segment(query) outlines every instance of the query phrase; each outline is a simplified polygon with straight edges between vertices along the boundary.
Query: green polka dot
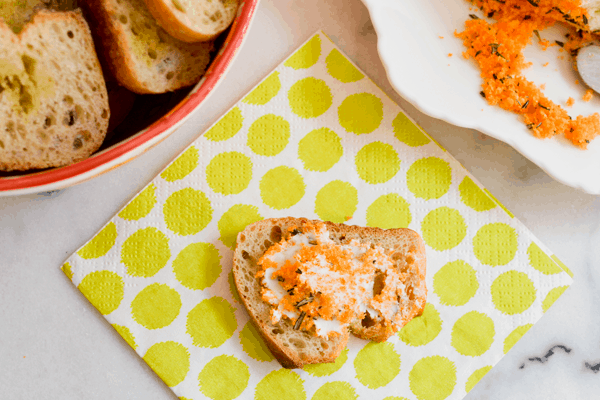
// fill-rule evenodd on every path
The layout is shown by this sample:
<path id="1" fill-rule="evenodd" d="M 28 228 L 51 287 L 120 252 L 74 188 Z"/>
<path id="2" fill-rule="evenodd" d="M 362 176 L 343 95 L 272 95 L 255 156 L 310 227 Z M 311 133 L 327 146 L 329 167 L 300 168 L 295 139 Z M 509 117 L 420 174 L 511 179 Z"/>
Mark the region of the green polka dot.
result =
<path id="1" fill-rule="evenodd" d="M 503 350 L 504 354 L 508 353 L 508 352 L 528 331 L 534 324 L 527 324 L 518 327 L 515 329 L 505 338 Z"/>
<path id="2" fill-rule="evenodd" d="M 206 169 L 206 179 L 209 186 L 214 192 L 226 195 L 238 194 L 248 187 L 252 176 L 252 163 L 249 157 L 239 152 L 225 152 L 219 154 L 212 159 Z"/>
<path id="3" fill-rule="evenodd" d="M 492 300 L 496 308 L 504 314 L 513 315 L 521 313 L 528 309 L 534 303 L 536 296 L 536 290 L 533 283 L 525 273 L 512 270 L 504 273 L 497 277 L 494 281 L 491 288 Z"/>
<path id="4" fill-rule="evenodd" d="M 120 276 L 113 272 L 103 270 L 92 272 L 85 276 L 79 284 L 78 288 L 94 307 L 98 309 L 101 314 L 105 315 L 109 314 L 118 308 L 124 296 L 124 284 L 123 280 Z"/>
<path id="5" fill-rule="evenodd" d="M 343 83 L 355 82 L 361 80 L 364 76 L 341 52 L 336 49 L 333 49 L 326 58 L 326 65 L 328 73 L 333 77 Z"/>
<path id="6" fill-rule="evenodd" d="M 134 349 L 138 347 L 136 343 L 135 344 L 135 339 L 133 335 L 129 329 L 125 326 L 114 324 L 111 325 L 127 343 Z"/>
<path id="7" fill-rule="evenodd" d="M 118 215 L 120 217 L 125 220 L 136 221 L 143 218 L 148 215 L 153 208 L 156 202 L 156 198 L 155 194 L 156 188 L 155 184 L 150 184 L 127 205 Z"/>
<path id="8" fill-rule="evenodd" d="M 182 179 L 188 175 L 197 167 L 199 159 L 199 152 L 197 148 L 192 146 L 182 154 L 166 169 L 159 176 L 169 182 L 173 182 Z"/>
<path id="9" fill-rule="evenodd" d="M 471 266 L 462 260 L 458 260 L 445 264 L 434 276 L 434 292 L 439 297 L 441 304 L 449 306 L 460 306 L 464 305 L 475 295 L 479 285 L 475 271 Z"/>
<path id="10" fill-rule="evenodd" d="M 241 298 L 240 300 L 239 294 L 235 285 L 234 274 L 233 276 L 233 271 L 230 271 L 228 278 L 229 285 L 231 296 L 232 294 L 233 299 L 239 303 L 241 303 Z"/>
<path id="11" fill-rule="evenodd" d="M 374 389 L 385 386 L 391 382 L 400 372 L 400 356 L 394 351 L 394 347 L 392 343 L 386 342 L 379 343 L 375 342 L 370 342 L 359 351 L 354 361 L 354 366 L 356 373 L 356 377 L 360 383 L 372 389 Z"/>
<path id="12" fill-rule="evenodd" d="M 186 327 L 186 331 L 192 338 L 194 345 L 199 347 L 212 348 L 218 347 L 231 337 L 237 328 L 237 323 L 234 312 L 234 308 L 224 299 L 220 297 L 212 297 L 212 298 L 204 300 L 197 305 L 188 313 Z"/>
<path id="13" fill-rule="evenodd" d="M 303 370 L 309 374 L 313 376 L 319 377 L 328 376 L 339 370 L 344 365 L 348 358 L 348 348 L 344 348 L 340 354 L 333 363 L 325 363 L 311 364 L 303 366 Z"/>
<path id="14" fill-rule="evenodd" d="M 374 142 L 363 147 L 356 155 L 355 162 L 359 177 L 366 182 L 372 184 L 385 183 L 394 177 L 400 169 L 400 160 L 396 152 L 391 145 L 378 142 Z"/>
<path id="15" fill-rule="evenodd" d="M 241 101 L 247 104 L 258 105 L 265 105 L 272 99 L 276 96 L 281 88 L 281 82 L 279 76 L 280 74 L 277 70 L 270 75 L 251 92 Z"/>
<path id="16" fill-rule="evenodd" d="M 285 400 L 306 400 L 306 394 L 303 385 L 304 382 L 297 373 L 287 369 L 281 369 L 270 372 L 256 385 L 254 400 L 282 400 L 282 394 L 285 394 Z"/>
<path id="17" fill-rule="evenodd" d="M 179 314 L 182 303 L 178 292 L 165 284 L 154 283 L 148 286 L 138 293 L 131 304 L 131 311 L 133 319 L 138 323 L 148 329 L 159 329 L 171 324 Z"/>
<path id="18" fill-rule="evenodd" d="M 442 329 L 442 321 L 439 313 L 431 303 L 426 303 L 422 316 L 417 316 L 407 323 L 398 333 L 399 338 L 406 344 L 415 347 L 424 345 L 429 343 L 436 338 Z"/>
<path id="19" fill-rule="evenodd" d="M 90 259 L 98 258 L 105 255 L 113 246 L 117 237 L 117 231 L 114 223 L 110 222 L 91 240 L 82 248 L 77 253 L 81 258 Z"/>
<path id="20" fill-rule="evenodd" d="M 332 97 L 331 90 L 323 80 L 318 79 L 311 77 L 298 80 L 288 91 L 288 99 L 290 107 L 293 113 L 302 118 L 308 119 L 317 117 L 325 113 L 332 106 Z"/>
<path id="21" fill-rule="evenodd" d="M 139 277 L 152 277 L 161 269 L 166 265 L 171 255 L 169 247 L 169 240 L 164 233 L 153 227 L 148 227 L 137 231 L 130 236 L 123 244 L 121 252 L 121 261 L 126 267 L 128 275 Z"/>
<path id="22" fill-rule="evenodd" d="M 447 207 L 440 207 L 429 212 L 423 220 L 421 225 L 424 241 L 431 247 L 436 250 L 441 251 L 451 249 L 460 244 L 466 235 L 467 226 L 464 219 L 457 210 Z"/>
<path id="23" fill-rule="evenodd" d="M 394 133 L 396 138 L 405 144 L 411 147 L 418 147 L 429 143 L 430 139 L 403 113 L 399 112 L 392 123 Z"/>
<path id="24" fill-rule="evenodd" d="M 321 41 L 320 36 L 316 35 L 306 43 L 284 62 L 285 67 L 290 67 L 297 70 L 301 69 L 305 69 L 310 67 L 317 63 L 321 53 Z"/>
<path id="25" fill-rule="evenodd" d="M 391 193 L 386 195 L 382 195 L 371 204 L 367 209 L 366 218 L 368 227 L 378 227 L 384 229 L 407 228 L 412 219 L 408 202 L 397 194 Z"/>
<path id="26" fill-rule="evenodd" d="M 317 194 L 315 204 L 315 212 L 321 220 L 330 221 L 336 223 L 342 223 L 352 218 L 357 207 L 358 201 L 358 192 L 350 183 L 336 180 L 325 185 Z"/>
<path id="27" fill-rule="evenodd" d="M 254 153 L 264 156 L 274 156 L 280 153 L 287 146 L 290 135 L 290 124 L 282 117 L 272 114 L 267 114 L 254 121 L 250 127 L 248 132 L 247 145 Z"/>
<path id="28" fill-rule="evenodd" d="M 218 222 L 218 226 L 221 242 L 233 250 L 236 244 L 237 237 L 238 233 L 244 230 L 249 225 L 263 219 L 256 206 L 240 204 L 236 204 L 224 213 Z"/>
<path id="29" fill-rule="evenodd" d="M 542 304 L 542 307 L 544 314 L 564 292 L 569 286 L 562 286 L 553 289 L 550 291 L 544 300 Z"/>
<path id="30" fill-rule="evenodd" d="M 251 357 L 256 360 L 262 362 L 269 362 L 274 359 L 271 353 L 260 334 L 252 322 L 250 320 L 239 333 L 240 342 L 244 351 Z"/>
<path id="31" fill-rule="evenodd" d="M 69 280 L 72 280 L 73 276 L 72 266 L 67 262 L 66 263 L 65 262 L 61 268 L 61 269 L 66 276 L 67 276 Z"/>
<path id="32" fill-rule="evenodd" d="M 204 367 L 198 377 L 200 391 L 209 398 L 215 400 L 232 400 L 240 396 L 247 387 L 250 375 L 248 366 L 240 360 L 232 356 L 226 355 L 220 355 L 209 361 Z"/>
<path id="33" fill-rule="evenodd" d="M 303 163 L 306 170 L 313 171 L 323 172 L 327 171 L 337 163 L 343 154 L 343 149 L 340 137 L 334 132 L 327 128 L 320 128 L 312 131 L 299 141 L 298 156 Z"/>
<path id="34" fill-rule="evenodd" d="M 167 386 L 172 387 L 176 386 L 184 380 L 190 368 L 190 355 L 187 349 L 181 344 L 171 341 L 157 343 L 150 347 L 143 357 L 144 361 L 148 364 L 165 383 Z"/>
<path id="35" fill-rule="evenodd" d="M 241 130 L 243 125 L 243 118 L 241 110 L 237 107 L 235 107 L 226 114 L 212 127 L 205 133 L 203 137 L 212 141 L 223 141 L 231 138 Z"/>
<path id="36" fill-rule="evenodd" d="M 289 208 L 299 202 L 304 195 L 306 186 L 302 177 L 296 169 L 285 166 L 282 166 L 269 170 L 262 178 L 259 185 L 262 200 L 268 206 L 275 209 L 280 210 Z"/>
<path id="37" fill-rule="evenodd" d="M 548 255 L 544 253 L 536 243 L 532 242 L 527 251 L 528 255 L 529 262 L 532 267 L 546 275 L 550 275 L 559 273 L 563 271 Z"/>
<path id="38" fill-rule="evenodd" d="M 456 369 L 455 364 L 446 357 L 438 356 L 431 356 L 420 359 L 414 366 L 409 374 L 410 389 L 418 400 L 441 400 L 445 399 L 451 395 L 456 384 Z"/>
<path id="39" fill-rule="evenodd" d="M 492 223 L 485 225 L 479 229 L 473 240 L 473 250 L 475 255 L 479 261 L 486 265 L 495 266 L 500 266 L 508 264 L 515 256 L 518 246 L 517 234 L 515 229 L 504 223 Z"/>
<path id="40" fill-rule="evenodd" d="M 495 329 L 493 320 L 485 314 L 476 311 L 472 311 L 467 313 L 457 320 L 452 329 L 452 345 L 456 350 L 460 354 L 473 357 L 482 355 L 490 348 L 493 342 L 495 334 Z"/>
<path id="41" fill-rule="evenodd" d="M 369 93 L 359 93 L 348 96 L 341 104 L 338 109 L 338 116 L 340 125 L 347 131 L 358 135 L 370 133 L 378 128 L 383 118 L 383 102 L 376 96 Z"/>
<path id="42" fill-rule="evenodd" d="M 203 290 L 213 285 L 219 276 L 222 270 L 220 262 L 221 258 L 219 252 L 215 246 L 209 243 L 192 243 L 185 247 L 177 256 L 173 262 L 173 269 L 176 279 L 184 286 L 193 290 Z"/>
<path id="43" fill-rule="evenodd" d="M 470 177 L 466 176 L 459 186 L 460 197 L 463 203 L 474 210 L 480 212 L 491 210 L 496 207 L 496 204 Z"/>
<path id="44" fill-rule="evenodd" d="M 333 399 L 340 400 L 355 400 L 359 398 L 355 391 L 353 387 L 347 382 L 333 381 L 335 382 L 328 382 L 321 386 L 315 393 L 312 398 L 312 400 L 329 400 Z"/>
<path id="45" fill-rule="evenodd" d="M 450 187 L 452 179 L 451 169 L 449 163 L 437 157 L 421 158 L 412 164 L 407 173 L 407 185 L 409 189 L 417 198 L 421 198 L 427 200 L 440 198 L 447 193 Z"/>
<path id="46" fill-rule="evenodd" d="M 467 393 L 471 391 L 475 386 L 492 368 L 492 366 L 486 366 L 484 367 L 479 369 L 472 373 L 470 377 L 468 379 L 465 386 L 465 389 Z"/>
<path id="47" fill-rule="evenodd" d="M 168 197 L 163 206 L 163 211 L 165 222 L 168 228 L 175 233 L 184 236 L 196 234 L 205 228 L 212 219 L 213 209 L 209 200 L 203 192 L 190 188 L 186 188 L 175 192 Z"/>

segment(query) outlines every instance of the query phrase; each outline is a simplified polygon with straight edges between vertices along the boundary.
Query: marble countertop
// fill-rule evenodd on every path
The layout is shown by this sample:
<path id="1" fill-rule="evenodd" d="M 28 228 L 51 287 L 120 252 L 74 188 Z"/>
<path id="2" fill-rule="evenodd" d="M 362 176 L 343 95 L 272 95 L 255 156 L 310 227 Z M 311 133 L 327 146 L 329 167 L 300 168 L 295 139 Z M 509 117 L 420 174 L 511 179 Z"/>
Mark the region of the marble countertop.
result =
<path id="1" fill-rule="evenodd" d="M 600 215 L 600 197 L 588 195 L 558 183 L 508 145 L 474 131 L 455 127 L 422 114 L 395 93 L 388 82 L 376 50 L 377 37 L 366 9 L 359 0 L 262 0 L 245 44 L 226 78 L 208 102 L 195 111 L 189 121 L 169 138 L 135 160 L 89 182 L 48 195 L 34 195 L 0 199 L 0 398 L 14 399 L 175 399 L 174 395 L 82 296 L 58 268 L 67 257 L 92 237 L 94 233 L 173 158 L 293 50 L 318 29 L 322 29 L 387 93 L 471 172 L 575 273 L 575 283 L 551 309 L 469 394 L 465 399 L 591 399 L 600 397 L 600 273 Z"/>

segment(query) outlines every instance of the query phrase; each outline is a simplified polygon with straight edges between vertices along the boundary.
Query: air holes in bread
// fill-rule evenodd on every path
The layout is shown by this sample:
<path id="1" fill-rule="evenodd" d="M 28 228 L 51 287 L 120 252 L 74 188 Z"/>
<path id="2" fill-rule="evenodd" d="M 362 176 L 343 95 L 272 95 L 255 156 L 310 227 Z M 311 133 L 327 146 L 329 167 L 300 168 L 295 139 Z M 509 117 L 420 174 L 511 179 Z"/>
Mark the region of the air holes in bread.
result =
<path id="1" fill-rule="evenodd" d="M 172 71 L 168 73 L 167 72 L 166 79 L 168 80 L 172 79 L 174 77 L 175 73 Z"/>
<path id="2" fill-rule="evenodd" d="M 157 59 L 157 54 L 155 50 L 151 49 L 149 49 L 148 52 L 148 56 L 152 59 Z"/>
<path id="3" fill-rule="evenodd" d="M 72 39 L 74 38 L 74 33 L 72 31 L 68 31 L 67 34 L 68 37 Z"/>
<path id="4" fill-rule="evenodd" d="M 124 24 L 127 24 L 128 20 L 127 16 L 122 14 L 122 15 L 119 16 L 119 21 Z"/>
<path id="5" fill-rule="evenodd" d="M 274 226 L 271 228 L 270 239 L 275 243 L 279 243 L 277 242 L 281 241 L 282 235 L 282 231 L 280 227 L 278 226 Z"/>
<path id="6" fill-rule="evenodd" d="M 179 0 L 172 0 L 172 3 L 175 8 L 179 11 L 183 13 L 185 13 L 186 12 L 184 7 L 183 6 L 180 2 Z"/>
<path id="7" fill-rule="evenodd" d="M 376 323 L 377 322 L 373 319 L 371 317 L 369 313 L 366 313 L 365 317 L 361 320 L 361 325 L 365 328 L 369 328 L 375 325 Z"/>

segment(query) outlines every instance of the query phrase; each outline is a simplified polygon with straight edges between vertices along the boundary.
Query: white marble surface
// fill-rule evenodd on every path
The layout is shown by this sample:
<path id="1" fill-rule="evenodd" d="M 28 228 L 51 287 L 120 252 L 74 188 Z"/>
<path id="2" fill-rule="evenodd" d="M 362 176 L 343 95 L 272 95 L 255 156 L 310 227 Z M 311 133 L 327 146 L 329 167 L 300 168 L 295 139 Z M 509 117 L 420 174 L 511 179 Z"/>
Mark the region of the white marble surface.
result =
<path id="1" fill-rule="evenodd" d="M 208 102 L 198 109 L 187 123 L 168 139 L 132 162 L 91 181 L 47 197 L 39 195 L 0 199 L 0 399 L 175 399 L 174 395 L 155 375 L 81 295 L 58 268 L 67 257 L 82 245 L 168 162 L 312 33 L 321 28 L 376 82 L 530 228 L 576 274 L 573 286 L 466 398 L 470 399 L 600 399 L 600 374 L 586 366 L 600 364 L 600 198 L 584 194 L 554 181 L 538 168 L 507 145 L 470 130 L 461 129 L 423 115 L 392 91 L 376 52 L 376 37 L 367 12 L 359 0 L 262 0 L 246 43 L 225 80 Z M 552 356 L 543 357 L 556 345 L 565 346 L 568 352 L 556 347 Z M 413 399 L 410 393 L 397 393 Z M 528 361 L 539 356 L 541 361 Z"/>

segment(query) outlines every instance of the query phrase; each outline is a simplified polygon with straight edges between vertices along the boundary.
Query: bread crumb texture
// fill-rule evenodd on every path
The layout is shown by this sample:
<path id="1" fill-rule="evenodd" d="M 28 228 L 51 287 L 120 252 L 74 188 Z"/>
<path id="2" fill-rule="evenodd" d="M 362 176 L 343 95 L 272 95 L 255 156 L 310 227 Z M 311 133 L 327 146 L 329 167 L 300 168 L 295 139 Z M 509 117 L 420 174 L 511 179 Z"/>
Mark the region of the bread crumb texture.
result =
<path id="1" fill-rule="evenodd" d="M 87 24 L 79 12 L 53 13 L 41 10 L 18 35 L 0 21 L 0 83 L 0 170 L 22 170 L 66 165 L 86 158 L 100 146 L 106 134 L 110 114 L 105 83 Z"/>
<path id="2" fill-rule="evenodd" d="M 495 198 L 361 72 L 320 33 L 248 94 L 159 174 L 88 242 L 64 263 L 61 270 L 180 399 L 322 400 L 326 399 L 461 400 L 562 295 L 569 295 L 570 271 Z M 18 52 L 20 82 L 30 82 Z"/>

